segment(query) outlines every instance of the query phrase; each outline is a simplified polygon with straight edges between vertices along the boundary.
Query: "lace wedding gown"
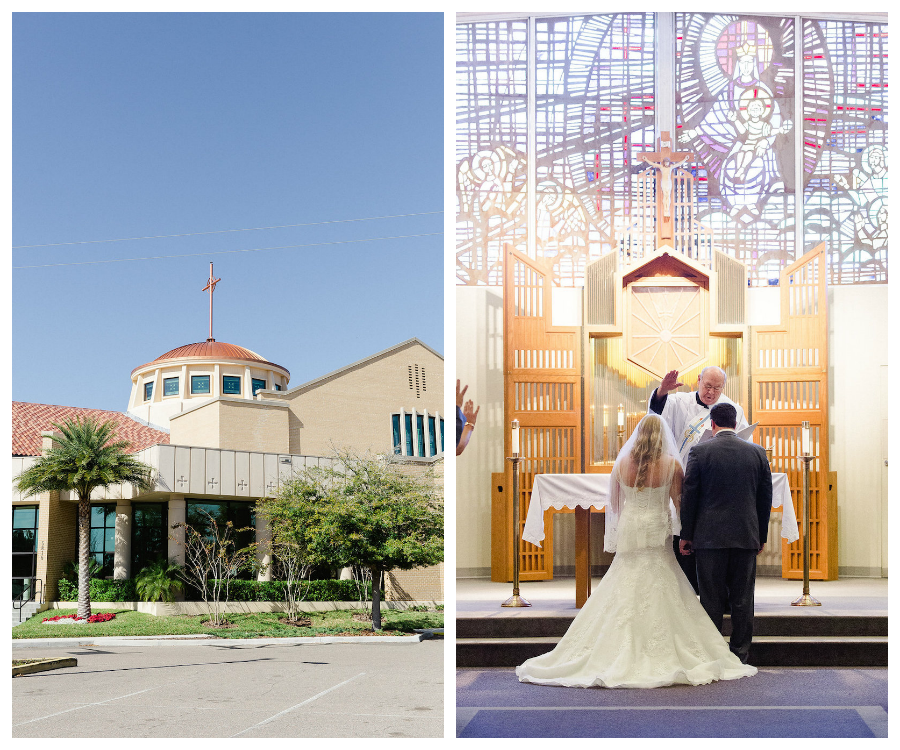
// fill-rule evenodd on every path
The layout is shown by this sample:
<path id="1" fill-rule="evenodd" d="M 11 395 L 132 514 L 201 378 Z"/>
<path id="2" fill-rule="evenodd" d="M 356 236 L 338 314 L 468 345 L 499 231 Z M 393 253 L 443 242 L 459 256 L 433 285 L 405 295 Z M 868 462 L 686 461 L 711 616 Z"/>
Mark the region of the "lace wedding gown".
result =
<path id="1" fill-rule="evenodd" d="M 571 687 L 617 687 L 650 688 L 676 684 L 697 685 L 755 675 L 757 668 L 739 662 L 705 612 L 675 558 L 672 547 L 672 527 L 669 509 L 670 479 L 665 485 L 638 490 L 620 483 L 623 502 L 617 532 L 616 554 L 612 565 L 553 651 L 528 660 L 515 670 L 520 682 Z"/>

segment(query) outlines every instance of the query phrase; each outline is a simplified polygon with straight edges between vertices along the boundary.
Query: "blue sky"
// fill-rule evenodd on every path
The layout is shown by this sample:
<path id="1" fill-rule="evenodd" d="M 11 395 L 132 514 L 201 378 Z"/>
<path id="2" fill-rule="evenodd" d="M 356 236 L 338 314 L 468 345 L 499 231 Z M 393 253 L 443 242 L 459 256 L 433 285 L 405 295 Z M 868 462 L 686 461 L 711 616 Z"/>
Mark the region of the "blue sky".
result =
<path id="1" fill-rule="evenodd" d="M 106 14 L 20 13 L 13 16 L 12 97 L 12 400 L 122 410 L 126 409 L 132 369 L 173 348 L 207 339 L 209 298 L 203 291 L 211 260 L 220 282 L 215 293 L 214 338 L 253 350 L 290 370 L 292 387 L 415 336 L 443 354 L 443 14 Z M 233 232 L 220 231 L 299 224 L 312 226 Z M 111 242 L 94 241 L 159 235 L 193 235 Z M 290 249 L 233 252 L 304 244 Z M 160 256 L 193 256 L 97 263 Z M 399 215 L 404 218 L 349 221 Z"/>

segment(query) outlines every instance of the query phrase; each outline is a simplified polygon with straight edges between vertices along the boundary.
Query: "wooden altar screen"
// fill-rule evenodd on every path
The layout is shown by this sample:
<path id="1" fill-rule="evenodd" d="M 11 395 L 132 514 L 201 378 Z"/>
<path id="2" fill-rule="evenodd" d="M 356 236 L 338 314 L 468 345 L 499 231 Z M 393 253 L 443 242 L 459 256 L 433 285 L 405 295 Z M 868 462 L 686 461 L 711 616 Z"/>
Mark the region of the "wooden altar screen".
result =
<path id="1" fill-rule="evenodd" d="M 511 456 L 510 422 L 516 418 L 520 423 L 520 529 L 524 526 L 535 473 L 576 473 L 582 470 L 581 354 L 579 328 L 552 326 L 552 283 L 549 269 L 507 246 L 504 253 L 503 279 L 504 412 L 504 456 Z M 509 492 L 494 492 L 492 518 L 492 581 L 511 581 L 513 572 L 512 542 L 506 529 L 512 528 L 513 512 L 511 502 L 504 500 L 512 489 L 512 464 L 506 460 L 503 485 Z M 520 581 L 546 580 L 553 577 L 552 519 L 546 526 L 546 535 L 542 548 L 523 541 L 520 547 Z"/>
<path id="2" fill-rule="evenodd" d="M 780 326 L 752 326 L 752 417 L 759 422 L 754 440 L 764 447 L 773 446 L 773 471 L 787 473 L 797 517 L 802 525 L 803 461 L 798 458 L 801 450 L 801 421 L 809 420 L 811 451 L 815 458 L 810 465 L 810 579 L 837 579 L 837 528 L 836 477 L 828 471 L 827 309 L 826 286 L 826 247 L 823 243 L 783 270 L 780 277 L 781 303 Z M 782 539 L 782 572 L 784 578 L 803 579 L 802 540 L 789 545 Z"/>

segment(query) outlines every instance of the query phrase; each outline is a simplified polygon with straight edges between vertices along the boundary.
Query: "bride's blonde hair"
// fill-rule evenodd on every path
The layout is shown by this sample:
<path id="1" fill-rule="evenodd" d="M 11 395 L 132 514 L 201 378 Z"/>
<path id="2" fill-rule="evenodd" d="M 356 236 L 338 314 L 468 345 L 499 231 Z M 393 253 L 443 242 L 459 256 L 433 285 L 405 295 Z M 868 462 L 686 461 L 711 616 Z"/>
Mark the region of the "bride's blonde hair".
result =
<path id="1" fill-rule="evenodd" d="M 639 490 L 645 488 L 650 468 L 662 457 L 663 447 L 662 420 L 658 415 L 648 414 L 639 425 L 635 444 L 631 452 L 631 460 L 637 467 L 637 474 L 634 487 Z"/>

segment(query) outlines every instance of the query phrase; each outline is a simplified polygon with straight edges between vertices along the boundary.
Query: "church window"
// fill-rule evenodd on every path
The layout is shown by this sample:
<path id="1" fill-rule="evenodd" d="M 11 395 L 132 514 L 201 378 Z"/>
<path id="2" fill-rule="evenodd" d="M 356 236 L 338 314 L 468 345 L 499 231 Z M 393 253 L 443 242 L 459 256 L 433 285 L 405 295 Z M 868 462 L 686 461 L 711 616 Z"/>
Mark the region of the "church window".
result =
<path id="1" fill-rule="evenodd" d="M 278 384 L 275 384 L 274 388 L 276 391 L 280 391 L 282 390 L 282 386 Z"/>
<path id="2" fill-rule="evenodd" d="M 241 395 L 241 378 L 237 376 L 223 376 L 223 381 L 222 390 L 223 394 L 232 395 Z"/>
<path id="3" fill-rule="evenodd" d="M 416 423 L 417 427 L 417 437 L 418 455 L 424 458 L 426 454 L 425 450 L 424 415 L 417 415 Z"/>
<path id="4" fill-rule="evenodd" d="M 414 455 L 413 448 L 413 427 L 412 414 L 404 414 L 405 438 L 405 451 L 404 455 L 410 456 Z"/>
<path id="5" fill-rule="evenodd" d="M 392 415 L 392 445 L 394 454 L 401 454 L 402 452 L 401 440 L 400 417 L 399 413 Z"/>
<path id="6" fill-rule="evenodd" d="M 253 395 L 256 395 L 257 391 L 261 390 L 266 388 L 266 380 L 262 379 L 252 378 L 252 385 Z M 276 385 L 276 391 L 278 388 Z"/>
<path id="7" fill-rule="evenodd" d="M 500 286 L 504 245 L 549 265 L 554 283 L 563 286 L 582 286 L 586 264 L 616 249 L 634 258 L 633 243 L 656 243 L 637 232 L 657 204 L 645 196 L 647 182 L 639 177 L 648 167 L 637 154 L 656 151 L 656 135 L 674 122 L 672 150 L 688 152 L 694 208 L 680 220 L 692 225 L 697 244 L 710 243 L 747 266 L 750 286 L 766 286 L 777 280 L 782 269 L 824 241 L 828 244 L 830 284 L 883 283 L 887 282 L 888 202 L 888 25 L 840 17 L 824 18 L 705 13 L 627 13 L 490 19 L 463 17 L 456 27 L 456 100 L 457 276 L 459 284 Z"/>
<path id="8" fill-rule="evenodd" d="M 173 377 L 171 378 L 165 378 L 163 382 L 164 389 L 163 396 L 175 396 L 179 395 L 179 377 Z"/>
<path id="9" fill-rule="evenodd" d="M 198 375 L 191 375 L 191 394 L 210 394 L 210 376 L 208 375 L 196 376 Z"/>
<path id="10" fill-rule="evenodd" d="M 392 449 L 394 454 L 413 457 L 429 457 L 437 455 L 444 451 L 444 420 L 437 415 L 427 415 L 426 421 L 426 414 L 413 410 L 409 412 L 398 412 L 391 415 L 391 431 Z"/>
<path id="11" fill-rule="evenodd" d="M 147 401 L 151 400 L 153 391 L 153 382 L 148 382 L 144 384 L 144 400 Z"/>
<path id="12" fill-rule="evenodd" d="M 167 503 L 135 503 L 133 507 L 132 544 L 132 575 L 136 575 L 141 569 L 157 560 L 166 558 L 168 549 L 167 518 Z"/>
<path id="13" fill-rule="evenodd" d="M 97 577 L 104 578 L 112 578 L 114 571 L 115 534 L 116 508 L 115 504 L 100 504 L 91 506 L 90 523 L 90 556 L 101 566 L 101 570 Z"/>
<path id="14" fill-rule="evenodd" d="M 208 541 L 211 541 L 209 518 L 214 520 L 221 535 L 227 522 L 231 522 L 235 531 L 233 537 L 237 549 L 247 547 L 255 541 L 255 508 L 253 503 L 236 501 L 214 501 L 186 498 L 186 523 L 206 535 Z M 248 568 L 236 574 L 238 579 L 245 579 L 255 578 L 255 573 Z M 242 532 L 238 529 L 248 529 Z"/>

